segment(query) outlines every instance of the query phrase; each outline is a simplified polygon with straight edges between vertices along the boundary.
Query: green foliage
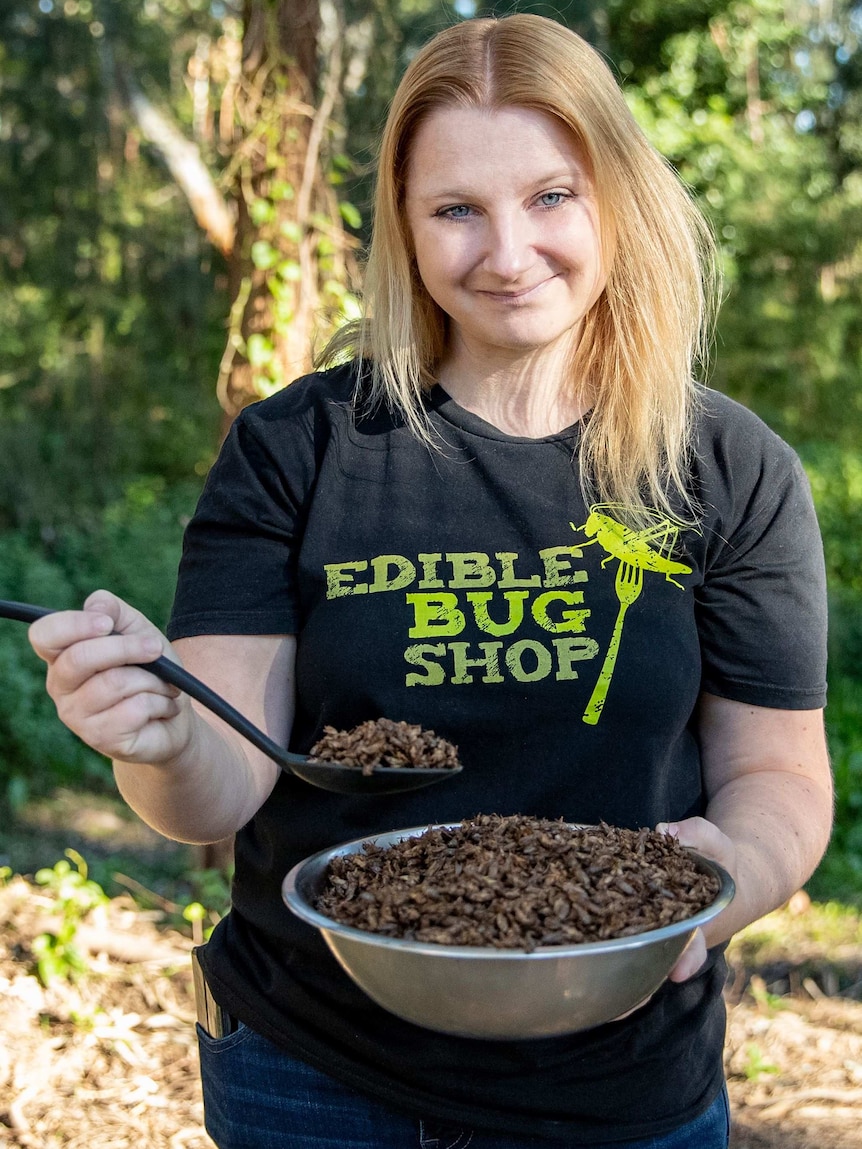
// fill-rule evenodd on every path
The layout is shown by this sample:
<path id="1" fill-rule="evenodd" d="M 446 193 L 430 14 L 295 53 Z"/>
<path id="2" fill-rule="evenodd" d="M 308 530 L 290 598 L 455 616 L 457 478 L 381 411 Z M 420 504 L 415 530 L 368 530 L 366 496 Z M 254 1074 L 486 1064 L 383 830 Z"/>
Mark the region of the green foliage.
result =
<path id="1" fill-rule="evenodd" d="M 65 525 L 41 536 L 12 531 L 0 534 L 0 586 L 3 596 L 59 609 L 78 607 L 93 590 L 105 585 L 163 627 L 166 622 L 172 599 L 184 525 L 193 509 L 199 484 L 190 483 L 168 487 L 162 477 L 131 481 L 123 495 L 99 513 L 92 513 L 87 527 Z M 107 761 L 87 748 L 61 724 L 45 691 L 44 666 L 30 649 L 23 624 L 0 621 L 0 763 L 0 803 L 20 808 L 30 795 L 46 793 L 59 784 L 101 786 L 109 784 L 112 776 Z"/>
<path id="2" fill-rule="evenodd" d="M 182 871 L 168 873 L 167 868 L 158 876 L 168 886 L 169 896 L 154 891 L 120 874 L 113 875 L 117 883 L 130 889 L 137 903 L 146 910 L 155 907 L 164 912 L 167 925 L 181 931 L 190 926 L 193 939 L 197 945 L 208 939 L 213 929 L 230 908 L 233 865 L 226 871 L 219 869 L 190 869 L 183 867 Z"/>
<path id="3" fill-rule="evenodd" d="M 781 1068 L 770 1060 L 756 1043 L 751 1043 L 746 1046 L 746 1061 L 743 1071 L 747 1079 L 755 1082 L 765 1076 L 781 1074 Z"/>
<path id="4" fill-rule="evenodd" d="M 191 878 L 192 899 L 182 909 L 182 920 L 191 925 L 193 941 L 197 944 L 201 944 L 209 938 L 215 926 L 228 910 L 230 906 L 233 866 L 228 874 L 218 869 L 206 869 L 192 871 Z"/>
<path id="5" fill-rule="evenodd" d="M 855 449 L 832 443 L 805 444 L 800 451 L 810 479 L 822 532 L 830 591 L 829 618 L 829 694 L 826 722 L 835 786 L 835 827 L 830 847 L 809 888 L 818 896 L 839 895 L 850 901 L 862 904 L 862 455 Z"/>
<path id="6" fill-rule="evenodd" d="M 828 852 L 810 886 L 812 893 L 819 898 L 828 894 L 862 905 L 862 677 L 836 676 L 831 679 L 826 719 L 835 785 L 835 827 Z"/>
<path id="7" fill-rule="evenodd" d="M 779 995 L 770 992 L 761 977 L 752 977 L 749 987 L 749 991 L 763 1016 L 772 1016 L 786 1007 L 784 999 Z"/>
<path id="8" fill-rule="evenodd" d="M 862 918 L 858 909 L 832 900 L 822 900 L 795 907 L 791 903 L 746 926 L 730 940 L 727 957 L 731 965 L 761 968 L 783 964 L 807 942 L 812 961 L 817 961 L 816 953 L 836 952 L 854 953 L 862 943 Z M 752 994 L 756 999 L 766 987 L 755 982 L 752 986 Z M 762 998 L 764 1007 L 770 1008 L 769 995 Z"/>
<path id="9" fill-rule="evenodd" d="M 800 445 L 800 453 L 810 481 L 823 537 L 828 576 L 832 586 L 839 588 L 847 595 L 851 592 L 862 597 L 862 452 L 856 447 L 821 442 Z M 857 630 L 862 630 L 862 621 L 857 618 Z"/>
<path id="10" fill-rule="evenodd" d="M 57 527 L 117 498 L 131 475 L 160 474 L 169 481 L 186 477 L 204 464 L 217 434 L 218 412 L 210 397 L 220 349 L 219 317 L 224 310 L 211 251 L 194 226 L 186 202 L 132 130 L 120 127 L 112 67 L 116 44 L 142 72 L 169 78 L 176 48 L 205 19 L 185 5 L 115 0 L 95 8 L 88 0 L 59 4 L 11 0 L 0 7 L 0 456 L 0 530 L 22 526 Z"/>
<path id="11" fill-rule="evenodd" d="M 860 20 L 858 7 L 789 4 L 782 0 L 704 0 L 670 6 L 639 0 L 618 0 L 609 5 L 610 37 L 632 109 L 653 142 L 674 164 L 707 211 L 722 249 L 727 293 L 718 328 L 714 384 L 744 401 L 793 443 L 812 438 L 811 427 L 829 428 L 829 436 L 855 449 L 862 436 L 862 332 L 858 320 L 862 298 L 862 136 L 854 128 L 860 108 Z"/>
<path id="12" fill-rule="evenodd" d="M 192 885 L 196 899 L 206 907 L 206 915 L 212 915 L 223 916 L 229 908 L 231 893 L 231 888 L 232 866 L 230 871 L 227 875 L 221 868 L 193 870 L 191 877 Z"/>
<path id="13" fill-rule="evenodd" d="M 53 979 L 75 980 L 87 971 L 87 963 L 74 942 L 80 922 L 95 907 L 107 904 L 108 898 L 101 886 L 88 878 L 87 866 L 82 856 L 71 848 L 64 851 L 75 867 L 66 860 L 60 860 L 51 868 L 43 868 L 36 873 L 35 881 L 44 888 L 53 901 L 53 910 L 61 917 L 57 930 L 43 932 L 34 939 L 32 947 L 39 978 L 46 987 Z"/>

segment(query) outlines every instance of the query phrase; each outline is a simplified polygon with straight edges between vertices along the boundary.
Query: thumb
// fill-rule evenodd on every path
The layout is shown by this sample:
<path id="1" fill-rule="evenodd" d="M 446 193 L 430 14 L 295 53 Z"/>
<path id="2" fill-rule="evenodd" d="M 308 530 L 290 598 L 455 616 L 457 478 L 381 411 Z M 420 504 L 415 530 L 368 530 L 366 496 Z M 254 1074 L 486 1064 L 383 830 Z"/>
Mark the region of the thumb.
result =
<path id="1" fill-rule="evenodd" d="M 105 616 L 112 621 L 114 634 L 161 636 L 157 628 L 139 611 L 111 592 L 100 588 L 89 595 L 83 605 L 83 610 L 88 613 Z"/>
<path id="2" fill-rule="evenodd" d="M 707 948 L 705 938 L 702 930 L 697 928 L 685 949 L 668 976 L 671 982 L 682 982 L 687 980 L 695 974 L 703 965 L 707 957 Z"/>
<path id="3" fill-rule="evenodd" d="M 733 874 L 736 863 L 736 849 L 733 841 L 714 823 L 702 817 L 697 816 L 674 822 L 657 823 L 656 831 L 675 837 L 681 846 L 688 847 L 705 857 L 717 862 Z"/>

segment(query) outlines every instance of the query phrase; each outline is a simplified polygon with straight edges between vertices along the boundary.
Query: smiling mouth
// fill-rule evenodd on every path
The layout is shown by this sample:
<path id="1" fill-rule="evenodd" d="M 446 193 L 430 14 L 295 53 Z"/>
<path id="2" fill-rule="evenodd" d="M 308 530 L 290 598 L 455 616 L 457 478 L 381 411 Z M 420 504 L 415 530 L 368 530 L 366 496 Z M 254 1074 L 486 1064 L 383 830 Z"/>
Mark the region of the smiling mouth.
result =
<path id="1" fill-rule="evenodd" d="M 506 303 L 516 304 L 522 301 L 526 302 L 539 293 L 543 288 L 557 277 L 552 276 L 531 286 L 515 290 L 503 291 L 498 291 L 487 289 L 478 289 L 477 294 L 489 299 Z"/>

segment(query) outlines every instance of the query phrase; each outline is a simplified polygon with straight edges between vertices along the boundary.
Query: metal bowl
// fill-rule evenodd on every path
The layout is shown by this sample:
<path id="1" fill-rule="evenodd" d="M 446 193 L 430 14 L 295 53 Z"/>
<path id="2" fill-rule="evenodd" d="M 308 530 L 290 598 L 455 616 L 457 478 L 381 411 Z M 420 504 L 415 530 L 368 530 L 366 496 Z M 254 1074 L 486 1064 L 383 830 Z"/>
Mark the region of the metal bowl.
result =
<path id="1" fill-rule="evenodd" d="M 361 851 L 367 841 L 384 848 L 437 827 L 428 825 L 359 839 L 319 852 L 294 866 L 283 881 L 283 898 L 292 913 L 320 930 L 332 953 L 352 980 L 381 1007 L 412 1023 L 448 1034 L 487 1039 L 519 1039 L 547 1037 L 580 1031 L 606 1023 L 638 1007 L 660 987 L 696 930 L 721 912 L 734 897 L 734 881 L 722 867 L 690 850 L 698 868 L 719 878 L 720 890 L 712 905 L 683 921 L 628 937 L 592 943 L 539 947 L 531 952 L 490 947 L 440 945 L 388 937 L 340 924 L 313 909 L 326 883 L 327 866 L 333 858 Z"/>

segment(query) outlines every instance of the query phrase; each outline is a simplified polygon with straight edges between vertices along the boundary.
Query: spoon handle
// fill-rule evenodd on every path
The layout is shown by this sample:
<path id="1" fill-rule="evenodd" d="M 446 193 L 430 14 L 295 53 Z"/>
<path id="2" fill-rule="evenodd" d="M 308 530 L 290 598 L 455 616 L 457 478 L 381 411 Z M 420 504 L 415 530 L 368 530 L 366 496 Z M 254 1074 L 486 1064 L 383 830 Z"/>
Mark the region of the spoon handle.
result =
<path id="1" fill-rule="evenodd" d="M 290 769 L 292 765 L 306 764 L 307 760 L 304 756 L 295 755 L 278 745 L 225 700 L 202 682 L 175 662 L 162 655 L 151 662 L 137 664 L 163 681 L 178 688 L 222 719 L 256 747 L 286 769 Z M 0 617 L 30 623 L 55 611 L 48 608 L 0 599 Z"/>

